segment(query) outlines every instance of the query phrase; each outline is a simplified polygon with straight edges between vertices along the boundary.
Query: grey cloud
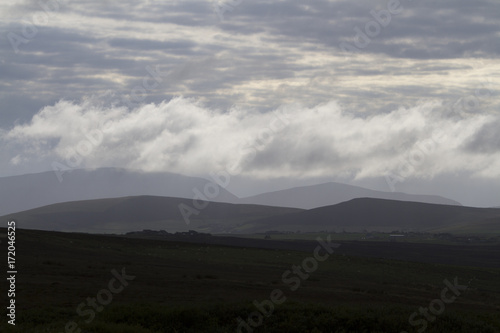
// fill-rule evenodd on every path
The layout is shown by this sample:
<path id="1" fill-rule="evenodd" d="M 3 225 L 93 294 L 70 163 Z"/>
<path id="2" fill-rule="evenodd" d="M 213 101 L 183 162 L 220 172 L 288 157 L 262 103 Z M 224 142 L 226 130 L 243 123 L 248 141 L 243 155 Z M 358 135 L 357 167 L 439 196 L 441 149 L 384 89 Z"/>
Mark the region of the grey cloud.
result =
<path id="1" fill-rule="evenodd" d="M 144 40 L 121 38 L 116 38 L 108 41 L 108 44 L 113 47 L 146 50 L 162 50 L 169 51 L 177 49 L 190 49 L 197 45 L 196 43 L 189 41 L 184 40 L 172 41 L 168 41 Z"/>
<path id="2" fill-rule="evenodd" d="M 487 1 L 475 2 L 472 11 L 469 3 L 446 1 L 439 3 L 428 1 L 421 1 L 408 6 L 403 2 L 403 14 L 393 15 L 390 24 L 382 29 L 379 35 L 373 38 L 371 44 L 360 51 L 368 53 L 383 53 L 395 56 L 421 59 L 462 57 L 465 50 L 472 48 L 490 56 L 498 54 L 498 49 L 490 41 L 500 31 L 493 9 L 497 4 Z M 384 9 L 386 2 L 375 3 L 371 2 L 331 2 L 319 1 L 307 5 L 316 9 L 313 15 L 298 4 L 286 2 L 267 4 L 256 2 L 247 6 L 246 10 L 234 14 L 234 23 L 223 27 L 228 30 L 240 33 L 255 33 L 265 28 L 278 41 L 284 38 L 296 41 L 313 41 L 329 47 L 337 48 L 341 41 L 351 41 L 355 34 L 354 28 L 358 27 L 363 30 L 366 23 L 374 19 L 370 13 L 371 9 L 377 11 Z M 396 41 L 398 38 L 417 39 L 419 43 L 403 43 Z M 250 20 L 260 20 L 260 25 L 250 25 Z M 267 16 L 272 16 L 272 20 Z"/>
<path id="3" fill-rule="evenodd" d="M 98 95 L 108 90 L 126 96 L 134 86 L 141 85 L 146 66 L 160 64 L 162 72 L 169 73 L 159 89 L 148 91 L 144 102 L 158 102 L 180 95 L 196 98 L 213 107 L 225 109 L 232 105 L 249 106 L 261 111 L 271 110 L 283 103 L 300 102 L 309 106 L 337 99 L 352 112 L 363 113 L 389 112 L 392 105 L 412 104 L 420 98 L 437 97 L 448 100 L 466 94 L 474 82 L 454 83 L 469 63 L 467 57 L 497 58 L 499 45 L 493 38 L 500 28 L 495 23 L 497 2 L 480 0 L 472 4 L 467 1 L 415 1 L 411 4 L 403 1 L 404 12 L 393 17 L 391 23 L 359 53 L 367 57 L 347 63 L 334 58 L 324 61 L 325 57 L 341 55 L 337 44 L 353 39 L 355 26 L 362 26 L 371 19 L 370 10 L 384 9 L 387 1 L 331 1 L 321 0 L 306 4 L 298 1 L 244 1 L 219 22 L 211 1 L 138 2 L 128 1 L 116 3 L 94 1 L 83 4 L 77 0 L 61 8 L 60 14 L 71 13 L 83 20 L 97 18 L 108 19 L 114 23 L 126 20 L 131 26 L 88 31 L 79 27 L 63 28 L 56 24 L 40 27 L 38 36 L 24 46 L 22 54 L 14 55 L 6 39 L 1 39 L 0 57 L 6 65 L 0 69 L 4 75 L 0 100 L 20 103 L 28 94 L 33 101 L 19 114 L 35 114 L 42 106 L 52 104 L 60 98 L 78 100 L 87 95 Z M 165 39 L 163 22 L 179 31 L 175 38 Z M 19 31 L 21 23 L 3 25 L 0 29 Z M 13 119 L 8 110 L 2 108 L 2 120 Z M 146 31 L 153 32 L 146 38 L 136 37 Z M 461 63 L 445 61 L 460 58 Z M 441 76 L 429 83 L 430 77 Z M 99 32 L 109 30 L 107 36 Z"/>
<path id="4" fill-rule="evenodd" d="M 499 130 L 500 126 L 500 118 L 495 121 L 490 123 L 485 124 L 466 144 L 465 142 L 464 148 L 468 151 L 479 154 L 484 153 L 500 153 L 500 134 Z"/>
<path id="5" fill-rule="evenodd" d="M 117 165 L 149 171 L 166 170 L 196 174 L 208 169 L 217 171 L 221 163 L 246 155 L 248 151 L 254 150 L 254 157 L 242 164 L 244 174 L 250 176 L 265 174 L 270 177 L 285 176 L 316 176 L 337 173 L 363 177 L 382 176 L 388 171 L 396 172 L 407 154 L 437 133 L 444 133 L 447 139 L 437 144 L 434 153 L 430 153 L 425 164 L 419 166 L 412 177 L 434 176 L 460 168 L 491 177 L 498 177 L 498 169 L 488 169 L 491 163 L 499 163 L 498 158 L 483 150 L 474 152 L 475 163 L 471 163 L 469 152 L 454 148 L 469 144 L 470 137 L 462 133 L 472 132 L 483 148 L 498 145 L 498 136 L 490 130 L 498 125 L 498 120 L 490 127 L 491 119 L 481 115 L 471 115 L 467 118 L 449 118 L 434 110 L 439 104 L 426 103 L 407 109 L 395 110 L 389 113 L 362 117 L 344 111 L 334 102 L 309 108 L 298 106 L 284 106 L 289 120 L 270 133 L 269 129 L 275 117 L 274 112 L 257 114 L 246 108 L 233 109 L 228 113 L 221 111 L 215 112 L 192 101 L 178 98 L 158 105 L 145 105 L 134 109 L 108 108 L 86 102 L 79 104 L 62 101 L 41 111 L 31 122 L 19 125 L 2 134 L 2 138 L 9 146 L 16 146 L 17 153 L 9 159 L 32 161 L 44 157 L 65 161 L 68 151 L 75 150 L 88 133 L 104 120 L 111 120 L 113 126 L 103 133 L 102 143 L 96 145 L 91 154 L 84 157 L 82 166 L 93 167 Z M 265 128 L 269 139 L 261 139 Z M 480 133 L 491 133 L 485 136 Z"/>

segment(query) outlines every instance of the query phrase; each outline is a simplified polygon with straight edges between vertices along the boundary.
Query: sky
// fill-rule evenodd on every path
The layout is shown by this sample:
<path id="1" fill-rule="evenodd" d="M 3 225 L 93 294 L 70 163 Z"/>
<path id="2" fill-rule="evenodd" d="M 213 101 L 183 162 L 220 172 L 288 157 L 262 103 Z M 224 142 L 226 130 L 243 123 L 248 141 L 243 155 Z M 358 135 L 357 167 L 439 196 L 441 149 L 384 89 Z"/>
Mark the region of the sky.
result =
<path id="1" fill-rule="evenodd" d="M 166 171 L 198 176 L 227 172 L 234 178 L 229 188 L 238 195 L 250 195 L 266 190 L 331 181 L 338 181 L 386 191 L 439 194 L 473 206 L 500 206 L 500 18 L 500 3 L 495 0 L 375 0 L 259 1 L 251 0 L 189 1 L 18 0 L 0 3 L 0 177 L 54 170 L 113 166 L 147 171 Z"/>

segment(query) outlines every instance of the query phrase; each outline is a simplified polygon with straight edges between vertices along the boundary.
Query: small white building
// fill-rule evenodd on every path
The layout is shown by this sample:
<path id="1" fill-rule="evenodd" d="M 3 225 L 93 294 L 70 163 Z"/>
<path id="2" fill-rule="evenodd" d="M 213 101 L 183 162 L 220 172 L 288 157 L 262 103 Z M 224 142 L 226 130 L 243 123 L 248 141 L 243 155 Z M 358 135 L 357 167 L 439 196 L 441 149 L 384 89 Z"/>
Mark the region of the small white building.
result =
<path id="1" fill-rule="evenodd" d="M 393 242 L 399 240 L 397 239 L 401 239 L 405 237 L 405 235 L 403 234 L 390 234 L 390 241 Z"/>

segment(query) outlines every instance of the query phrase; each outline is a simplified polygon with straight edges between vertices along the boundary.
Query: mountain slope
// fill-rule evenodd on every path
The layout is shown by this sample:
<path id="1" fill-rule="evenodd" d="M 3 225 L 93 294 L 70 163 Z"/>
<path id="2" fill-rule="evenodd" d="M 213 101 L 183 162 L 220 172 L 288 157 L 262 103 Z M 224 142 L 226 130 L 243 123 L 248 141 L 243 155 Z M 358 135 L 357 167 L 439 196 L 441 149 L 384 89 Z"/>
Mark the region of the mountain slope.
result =
<path id="1" fill-rule="evenodd" d="M 247 221 L 276 215 L 293 213 L 300 211 L 299 209 L 264 206 L 221 203 L 211 202 L 197 203 L 207 207 L 198 210 L 192 199 L 151 196 L 135 196 L 118 198 L 78 201 L 54 204 L 0 217 L 3 221 L 16 220 L 18 228 L 27 229 L 100 233 L 121 233 L 146 229 L 163 230 L 170 232 L 186 231 L 191 229 L 204 232 L 229 232 L 235 228 L 242 228 L 242 224 Z M 179 207 L 180 205 L 194 213 L 189 215 L 188 225 Z"/>
<path id="2" fill-rule="evenodd" d="M 203 178 L 191 177 L 165 172 L 148 173 L 137 171 L 115 168 L 102 168 L 94 170 L 78 169 L 64 172 L 60 177 L 60 183 L 55 171 L 0 178 L 0 215 L 8 214 L 62 202 L 145 195 L 184 198 L 192 199 L 195 195 L 195 189 L 204 194 L 206 184 L 214 184 L 210 181 Z M 206 198 L 213 202 L 238 203 L 309 209 L 335 204 L 356 198 L 365 197 L 455 205 L 460 203 L 439 196 L 417 195 L 376 191 L 354 186 L 337 183 L 326 183 L 310 186 L 293 188 L 280 191 L 266 193 L 241 199 L 232 194 L 224 188 L 217 186 L 219 194 Z M 215 191 L 211 185 L 208 191 Z"/>
<path id="3" fill-rule="evenodd" d="M 278 191 L 265 193 L 250 197 L 242 198 L 240 202 L 248 204 L 263 204 L 282 207 L 292 207 L 306 209 L 311 209 L 336 204 L 358 198 L 372 198 L 429 203 L 447 205 L 461 205 L 460 203 L 443 197 L 431 195 L 415 195 L 396 192 L 389 192 L 377 191 L 355 186 L 344 184 L 332 182 L 310 186 L 299 187 Z"/>
<path id="4" fill-rule="evenodd" d="M 433 229 L 454 226 L 471 227 L 475 223 L 487 223 L 490 228 L 499 221 L 500 209 L 479 208 L 411 202 L 366 198 L 359 198 L 338 204 L 280 216 L 276 216 L 247 222 L 244 226 L 247 232 L 263 232 L 271 230 L 286 231 L 293 231 L 300 230 L 304 232 L 310 231 L 331 230 L 339 231 L 343 230 L 350 231 L 374 230 L 383 231 L 402 230 L 429 231 Z M 500 232 L 500 225 L 497 225 L 496 230 Z"/>
<path id="5" fill-rule="evenodd" d="M 144 195 L 152 195 L 187 198 L 194 198 L 193 189 L 198 188 L 203 194 L 204 186 L 209 182 L 202 178 L 190 177 L 166 172 L 158 173 L 147 173 L 115 168 L 100 168 L 102 169 L 90 170 L 78 169 L 66 172 L 62 176 L 62 182 L 59 182 L 55 172 L 48 172 L 0 178 L 0 215 L 3 215 L 61 202 Z M 225 189 L 219 187 L 219 196 L 210 199 L 211 201 L 236 203 L 239 199 Z"/>
<path id="6" fill-rule="evenodd" d="M 500 233 L 500 209 L 479 208 L 366 198 L 355 199 L 335 205 L 306 210 L 270 206 L 208 202 L 209 203 L 196 202 L 207 207 L 198 210 L 192 199 L 151 196 L 134 196 L 128 197 L 68 202 L 55 204 L 16 213 L 1 217 L 2 220 L 16 219 L 18 228 L 61 231 L 73 231 L 97 233 L 121 233 L 146 229 L 163 230 L 170 232 L 193 230 L 212 233 L 246 233 L 265 232 L 270 230 L 311 232 L 324 231 L 360 231 L 365 230 L 388 231 L 396 230 L 465 233 Z M 192 212 L 187 223 L 179 209 L 180 205 Z"/>

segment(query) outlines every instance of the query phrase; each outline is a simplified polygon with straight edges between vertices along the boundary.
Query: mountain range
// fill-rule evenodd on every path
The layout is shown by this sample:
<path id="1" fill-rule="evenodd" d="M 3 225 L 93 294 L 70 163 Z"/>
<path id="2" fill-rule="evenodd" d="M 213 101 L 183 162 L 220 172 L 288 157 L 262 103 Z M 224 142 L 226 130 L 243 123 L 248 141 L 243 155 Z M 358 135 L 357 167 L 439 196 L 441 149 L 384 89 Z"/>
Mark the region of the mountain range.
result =
<path id="1" fill-rule="evenodd" d="M 1 217 L 2 220 L 16 220 L 19 228 L 44 230 L 118 234 L 147 229 L 175 232 L 193 230 L 200 232 L 249 234 L 273 231 L 288 232 L 313 232 L 326 231 L 330 232 L 351 231 L 389 231 L 397 230 L 421 232 L 451 232 L 460 233 L 464 231 L 483 234 L 500 233 L 500 209 L 480 208 L 368 198 L 359 198 L 333 205 L 307 210 L 293 208 L 256 205 L 207 202 L 197 207 L 191 199 L 151 196 L 128 197 L 79 201 L 54 204 Z M 183 215 L 181 208 L 191 213 Z"/>
<path id="2" fill-rule="evenodd" d="M 95 170 L 79 169 L 67 171 L 58 178 L 56 172 L 47 172 L 7 177 L 0 178 L 0 215 L 8 214 L 43 206 L 62 202 L 146 195 L 186 198 L 194 198 L 193 189 L 198 188 L 203 189 L 208 180 L 202 178 L 190 177 L 167 172 L 155 173 L 148 173 L 132 170 L 116 168 L 100 168 Z M 240 199 L 224 189 L 219 187 L 219 195 L 211 200 L 217 202 L 236 202 Z"/>
<path id="3" fill-rule="evenodd" d="M 485 233 L 492 232 L 500 233 L 500 209 L 490 208 L 481 208 L 402 201 L 368 198 L 358 198 L 337 204 L 278 216 L 273 216 L 247 222 L 243 226 L 246 231 L 253 233 L 264 232 L 268 230 L 309 232 L 322 230 L 335 231 L 360 231 L 364 230 L 389 232 L 395 230 L 426 232 L 460 232 L 466 230 Z"/>
<path id="4" fill-rule="evenodd" d="M 275 230 L 283 232 L 352 231 L 372 230 L 378 231 L 406 230 L 411 231 L 444 232 L 498 233 L 500 229 L 500 209 L 465 207 L 455 201 L 438 196 L 376 191 L 360 187 L 332 182 L 265 193 L 240 199 L 214 182 L 206 179 L 170 173 L 150 173 L 114 168 L 103 168 L 94 170 L 72 170 L 59 177 L 53 172 L 49 172 L 0 178 L 0 214 L 4 220 L 13 219 L 17 221 L 20 228 L 45 230 L 102 233 L 122 233 L 146 229 L 163 230 L 170 232 L 193 230 L 212 233 L 257 233 Z"/>
<path id="5" fill-rule="evenodd" d="M 409 194 L 398 192 L 388 192 L 378 191 L 340 183 L 329 182 L 321 184 L 308 186 L 298 187 L 277 191 L 265 193 L 240 199 L 240 202 L 245 203 L 270 205 L 275 206 L 308 209 L 331 205 L 351 200 L 357 198 L 373 198 L 404 201 L 418 202 L 448 205 L 461 205 L 459 202 L 439 196 L 433 195 L 421 195 Z"/>
<path id="6" fill-rule="evenodd" d="M 0 215 L 4 215 L 62 202 L 147 195 L 194 199 L 197 194 L 218 193 L 204 198 L 214 202 L 251 204 L 308 209 L 335 204 L 357 198 L 364 197 L 440 204 L 453 205 L 461 205 L 457 202 L 443 197 L 431 195 L 417 195 L 393 192 L 376 191 L 359 187 L 333 182 L 266 193 L 244 198 L 239 198 L 224 188 L 215 184 L 212 180 L 164 172 L 148 173 L 132 170 L 113 168 L 102 168 L 94 170 L 78 169 L 65 172 L 59 175 L 55 172 L 47 172 L 0 178 Z"/>
<path id="7" fill-rule="evenodd" d="M 14 213 L 1 217 L 4 220 L 16 220 L 18 228 L 72 232 L 109 233 L 122 233 L 147 229 L 175 232 L 193 230 L 214 233 L 230 232 L 234 230 L 245 230 L 243 224 L 248 221 L 256 220 L 267 217 L 292 213 L 302 211 L 298 209 L 267 206 L 206 202 L 202 206 L 198 206 L 191 199 L 153 196 L 135 196 L 129 197 L 75 201 L 54 204 L 25 211 Z M 183 215 L 182 211 L 191 212 Z"/>

